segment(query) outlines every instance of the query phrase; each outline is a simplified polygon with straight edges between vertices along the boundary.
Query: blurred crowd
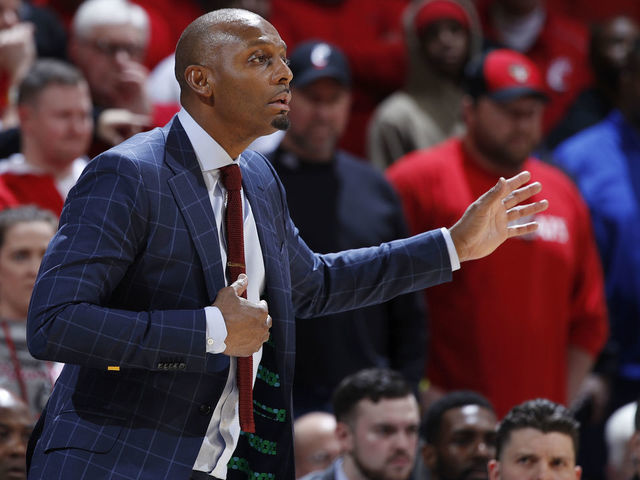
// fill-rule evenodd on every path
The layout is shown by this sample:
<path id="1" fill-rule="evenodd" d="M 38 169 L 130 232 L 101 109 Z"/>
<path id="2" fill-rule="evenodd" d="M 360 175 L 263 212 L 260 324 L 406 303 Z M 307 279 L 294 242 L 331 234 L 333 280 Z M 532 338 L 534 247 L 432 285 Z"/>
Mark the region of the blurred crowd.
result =
<path id="1" fill-rule="evenodd" d="M 287 44 L 293 75 L 289 130 L 258 139 L 251 147 L 268 157 L 283 182 L 292 219 L 311 248 L 319 254 L 374 245 L 454 223 L 470 202 L 502 178 L 527 170 L 542 184 L 550 208 L 537 216 L 538 232 L 508 242 L 490 257 L 465 264 L 447 284 L 371 307 L 297 322 L 294 398 L 297 477 L 310 473 L 313 480 L 524 479 L 506 455 L 519 445 L 546 445 L 548 434 L 559 431 L 556 445 L 572 474 L 587 480 L 626 480 L 640 477 L 639 399 L 640 395 L 640 3 L 636 0 L 137 0 L 0 0 L 0 433 L 0 478 L 24 478 L 26 440 L 63 366 L 35 360 L 26 347 L 26 320 L 31 292 L 44 251 L 54 233 L 67 196 L 90 159 L 139 132 L 166 124 L 180 109 L 180 89 L 175 78 L 173 50 L 183 29 L 195 18 L 216 8 L 246 7 L 271 21 Z"/>

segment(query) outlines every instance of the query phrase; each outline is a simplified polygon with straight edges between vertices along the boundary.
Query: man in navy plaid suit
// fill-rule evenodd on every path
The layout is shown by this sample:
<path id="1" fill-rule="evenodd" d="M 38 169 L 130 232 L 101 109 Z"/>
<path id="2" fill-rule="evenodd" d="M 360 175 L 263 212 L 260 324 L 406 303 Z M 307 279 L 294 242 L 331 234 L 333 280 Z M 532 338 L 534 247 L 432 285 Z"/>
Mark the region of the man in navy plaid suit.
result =
<path id="1" fill-rule="evenodd" d="M 28 321 L 28 345 L 34 357 L 66 363 L 29 445 L 31 479 L 191 479 L 228 478 L 293 479 L 290 402 L 295 339 L 293 317 L 317 316 L 379 302 L 450 279 L 459 262 L 487 255 L 508 237 L 533 231 L 537 225 L 519 220 L 546 208 L 546 201 L 517 206 L 541 188 L 537 183 L 523 186 L 529 179 L 527 172 L 501 182 L 472 205 L 456 225 L 376 247 L 318 256 L 308 249 L 289 218 L 282 186 L 266 158 L 244 149 L 257 137 L 286 127 L 291 75 L 286 59 L 286 47 L 275 29 L 261 17 L 243 10 L 217 10 L 195 20 L 184 32 L 176 49 L 176 69 L 183 108 L 167 126 L 134 137 L 92 160 L 66 201 L 58 231 L 45 256 L 34 291 Z M 247 275 L 237 279 L 225 278 L 224 188 L 219 181 L 218 167 L 238 163 L 243 175 L 244 232 Z M 239 431 L 234 357 L 254 355 L 254 410 L 256 433 Z M 238 297 L 246 289 L 248 299 Z"/>

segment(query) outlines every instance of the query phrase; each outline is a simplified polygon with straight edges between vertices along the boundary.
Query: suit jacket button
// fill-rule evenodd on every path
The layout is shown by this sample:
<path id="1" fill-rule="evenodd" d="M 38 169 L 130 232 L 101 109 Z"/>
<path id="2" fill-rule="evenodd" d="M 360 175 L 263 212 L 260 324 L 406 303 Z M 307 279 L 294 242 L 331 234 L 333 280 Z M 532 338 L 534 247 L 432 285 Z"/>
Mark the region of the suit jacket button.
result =
<path id="1" fill-rule="evenodd" d="M 208 415 L 211 411 L 211 406 L 207 404 L 201 404 L 199 408 L 199 413 L 202 415 Z"/>

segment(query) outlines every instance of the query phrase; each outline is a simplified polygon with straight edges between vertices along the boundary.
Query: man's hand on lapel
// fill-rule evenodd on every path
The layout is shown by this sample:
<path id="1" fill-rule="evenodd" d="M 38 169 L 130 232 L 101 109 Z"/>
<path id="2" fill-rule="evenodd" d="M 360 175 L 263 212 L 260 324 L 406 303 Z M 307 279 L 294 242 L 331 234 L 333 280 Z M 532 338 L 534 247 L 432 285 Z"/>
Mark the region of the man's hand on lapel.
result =
<path id="1" fill-rule="evenodd" d="M 269 330 L 272 324 L 272 320 L 268 313 L 267 301 L 262 300 L 257 303 L 251 302 L 241 296 L 247 288 L 248 280 L 247 275 L 241 274 L 233 284 L 220 290 L 213 304 L 221 311 L 227 328 L 226 347 L 223 353 L 230 356 L 245 357 L 255 353 L 269 337 Z"/>

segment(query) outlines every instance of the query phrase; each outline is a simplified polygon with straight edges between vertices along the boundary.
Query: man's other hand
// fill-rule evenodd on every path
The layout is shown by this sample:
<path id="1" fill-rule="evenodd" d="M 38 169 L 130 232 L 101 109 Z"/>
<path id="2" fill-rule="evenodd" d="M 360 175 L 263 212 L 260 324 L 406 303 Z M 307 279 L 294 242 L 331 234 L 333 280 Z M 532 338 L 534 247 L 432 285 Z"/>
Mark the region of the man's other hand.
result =
<path id="1" fill-rule="evenodd" d="M 262 300 L 257 303 L 251 302 L 241 296 L 246 290 L 248 283 L 247 275 L 241 274 L 233 284 L 220 290 L 213 304 L 219 309 L 223 316 L 227 328 L 226 347 L 223 353 L 231 356 L 244 357 L 251 355 L 256 352 L 269 337 L 269 331 L 272 321 L 268 313 L 267 301 Z"/>
<path id="2" fill-rule="evenodd" d="M 541 185 L 537 182 L 524 186 L 530 179 L 530 172 L 524 171 L 506 180 L 502 176 L 496 185 L 470 205 L 457 223 L 450 228 L 450 234 L 461 262 L 481 258 L 491 253 L 508 238 L 534 232 L 538 226 L 535 221 L 519 224 L 513 222 L 524 217 L 530 216 L 545 210 L 548 206 L 547 199 L 523 205 L 520 204 L 541 191 Z"/>

